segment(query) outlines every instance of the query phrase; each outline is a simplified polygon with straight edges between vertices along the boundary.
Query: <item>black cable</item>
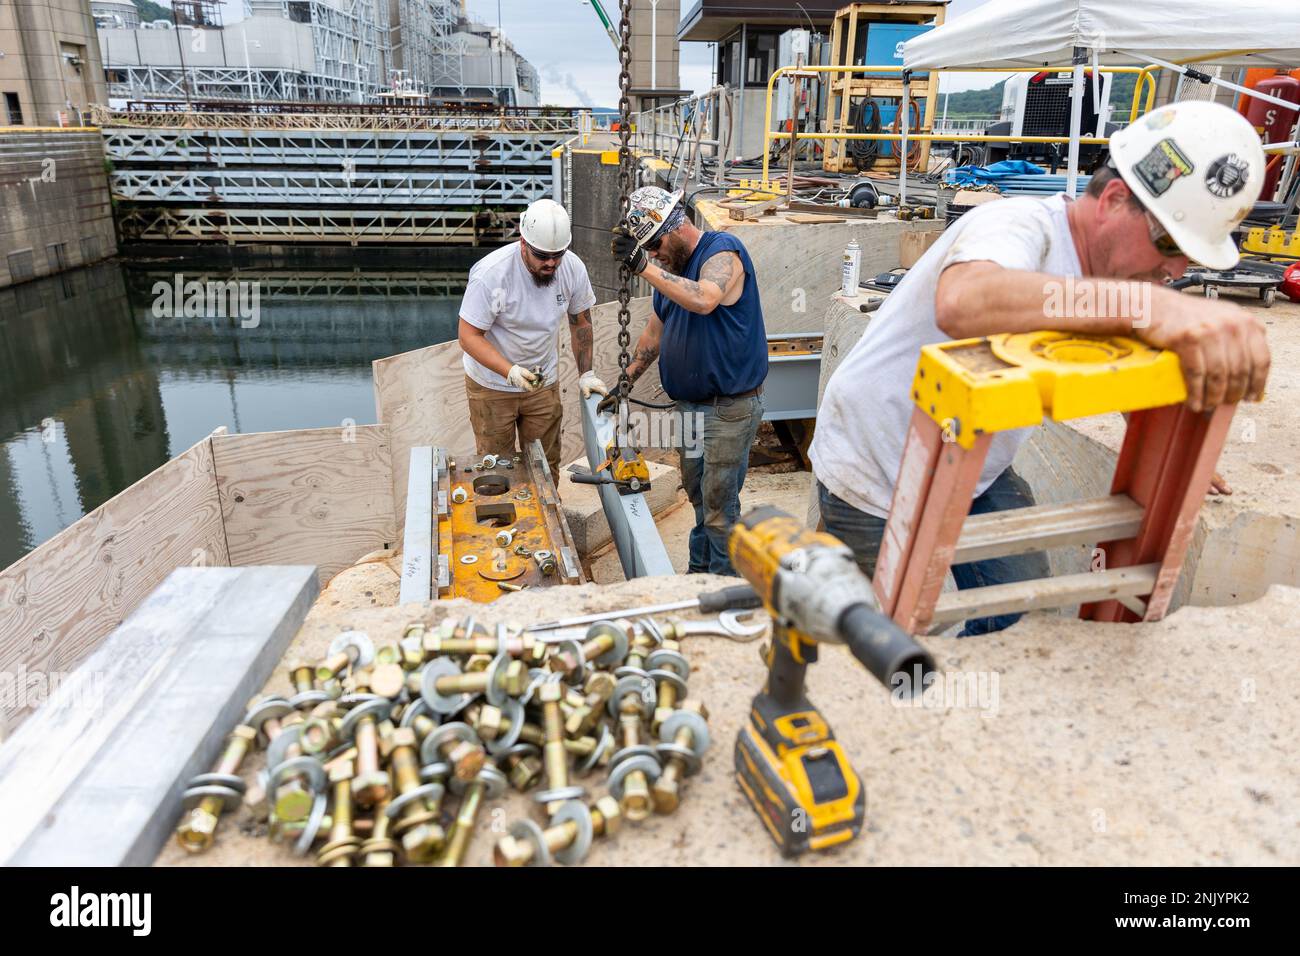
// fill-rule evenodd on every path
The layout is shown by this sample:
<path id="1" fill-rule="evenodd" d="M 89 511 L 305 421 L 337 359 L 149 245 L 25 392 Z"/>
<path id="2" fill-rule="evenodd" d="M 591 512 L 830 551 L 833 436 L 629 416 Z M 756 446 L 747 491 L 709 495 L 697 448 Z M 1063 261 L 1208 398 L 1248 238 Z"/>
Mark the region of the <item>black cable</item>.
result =
<path id="1" fill-rule="evenodd" d="M 851 107 L 850 116 L 851 132 L 860 134 L 867 133 L 880 133 L 880 105 L 873 99 L 868 98 Z M 880 142 L 876 140 L 849 140 L 849 153 L 858 171 L 866 171 L 872 168 L 879 154 Z M 864 118 L 869 107 L 872 115 L 869 124 Z"/>

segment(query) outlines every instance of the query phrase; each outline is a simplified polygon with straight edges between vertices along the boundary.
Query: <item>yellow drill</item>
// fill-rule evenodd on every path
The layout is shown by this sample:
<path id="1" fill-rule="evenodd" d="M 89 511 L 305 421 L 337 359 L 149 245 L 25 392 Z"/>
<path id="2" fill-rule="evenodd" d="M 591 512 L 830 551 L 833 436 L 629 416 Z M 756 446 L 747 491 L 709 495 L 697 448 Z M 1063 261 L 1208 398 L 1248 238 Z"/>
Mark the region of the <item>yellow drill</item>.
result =
<path id="1" fill-rule="evenodd" d="M 764 688 L 752 701 L 750 720 L 739 732 L 734 755 L 739 785 L 785 856 L 834 847 L 855 838 L 865 816 L 865 790 L 828 725 L 803 692 L 806 667 L 817 660 L 817 642 L 842 644 L 887 687 L 904 686 L 918 694 L 935 666 L 930 654 L 878 609 L 870 582 L 858 568 L 849 549 L 832 535 L 807 529 L 792 516 L 767 505 L 748 512 L 731 531 L 729 550 L 735 568 L 754 587 L 774 621 L 773 638 L 767 653 L 768 677 Z"/>

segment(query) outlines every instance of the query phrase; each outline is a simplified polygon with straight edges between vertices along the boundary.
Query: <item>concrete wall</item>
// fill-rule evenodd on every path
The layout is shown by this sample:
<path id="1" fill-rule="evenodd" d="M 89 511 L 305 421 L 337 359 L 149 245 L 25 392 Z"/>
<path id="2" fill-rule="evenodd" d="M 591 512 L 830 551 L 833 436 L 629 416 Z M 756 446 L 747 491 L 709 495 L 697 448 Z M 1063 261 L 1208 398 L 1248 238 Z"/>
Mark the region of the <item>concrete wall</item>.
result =
<path id="1" fill-rule="evenodd" d="M 47 130 L 27 132 L 0 132 L 0 287 L 102 260 L 117 253 L 116 239 L 100 132 Z"/>
<path id="2" fill-rule="evenodd" d="M 617 218 L 619 207 L 618 166 L 602 164 L 600 148 L 574 148 L 565 156 L 565 185 L 569 188 L 563 202 L 570 214 L 573 226 L 573 250 L 586 265 L 598 302 L 612 301 L 618 296 L 618 264 L 610 254 L 610 230 Z"/>
<path id="3" fill-rule="evenodd" d="M 697 221 L 702 229 L 724 229 L 740 239 L 748 250 L 758 278 L 765 323 L 769 333 L 808 332 L 824 331 L 828 300 L 840 288 L 842 255 L 850 239 L 856 239 L 861 249 L 861 280 L 900 266 L 899 243 L 901 234 L 943 228 L 933 221 L 900 222 L 890 218 L 872 219 L 848 217 L 843 222 L 797 223 L 780 214 L 745 222 L 730 219 L 728 212 L 709 200 L 697 204 Z"/>
<path id="4" fill-rule="evenodd" d="M 84 0 L 14 0 L 0 5 L 0 82 L 0 92 L 17 94 L 23 126 L 80 125 L 90 103 L 106 103 L 104 74 L 89 4 Z M 0 126 L 18 123 L 0 96 Z"/>

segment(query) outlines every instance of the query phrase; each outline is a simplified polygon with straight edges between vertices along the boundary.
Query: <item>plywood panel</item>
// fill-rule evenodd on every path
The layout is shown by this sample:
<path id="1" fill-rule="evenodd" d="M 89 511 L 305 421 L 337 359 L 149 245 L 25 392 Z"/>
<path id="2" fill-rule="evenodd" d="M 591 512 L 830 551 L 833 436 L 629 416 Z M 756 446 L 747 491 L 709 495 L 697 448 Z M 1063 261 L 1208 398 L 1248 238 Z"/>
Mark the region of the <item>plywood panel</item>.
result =
<path id="1" fill-rule="evenodd" d="M 209 771 L 252 695 L 265 684 L 306 615 L 318 591 L 314 567 L 184 568 L 173 572 L 21 729 L 0 748 L 0 858 L 6 866 L 139 866 L 151 863 L 181 817 L 182 793 L 195 774 Z M 222 828 L 235 826 L 228 816 Z"/>
<path id="2" fill-rule="evenodd" d="M 64 674 L 73 670 L 173 569 L 186 566 L 221 566 L 229 563 L 220 508 L 215 491 L 215 471 L 210 441 L 207 437 L 87 515 L 0 574 L 0 672 L 9 683 L 0 695 L 0 730 L 11 729 L 21 716 L 40 705 Z"/>
<path id="3" fill-rule="evenodd" d="M 398 519 L 404 514 L 409 448 L 426 444 L 447 449 L 452 458 L 473 455 L 475 448 L 466 399 L 461 347 L 454 341 L 401 354 L 372 363 L 378 420 L 388 426 L 393 467 L 392 492 Z M 562 461 L 570 461 L 584 454 L 578 401 L 577 372 L 566 327 L 559 332 L 559 381 L 564 411 L 562 434 Z M 617 302 L 601 304 L 592 309 L 594 371 L 612 387 L 616 383 L 618 370 Z M 647 371 L 638 382 L 633 394 L 650 401 L 668 401 L 662 394 L 656 365 Z M 649 296 L 631 300 L 630 336 L 633 347 L 651 312 Z"/>
<path id="4" fill-rule="evenodd" d="M 212 439 L 218 490 L 232 565 L 275 564 L 316 564 L 322 583 L 369 552 L 396 543 L 392 490 L 392 469 L 387 427 L 380 425 L 216 436 Z"/>

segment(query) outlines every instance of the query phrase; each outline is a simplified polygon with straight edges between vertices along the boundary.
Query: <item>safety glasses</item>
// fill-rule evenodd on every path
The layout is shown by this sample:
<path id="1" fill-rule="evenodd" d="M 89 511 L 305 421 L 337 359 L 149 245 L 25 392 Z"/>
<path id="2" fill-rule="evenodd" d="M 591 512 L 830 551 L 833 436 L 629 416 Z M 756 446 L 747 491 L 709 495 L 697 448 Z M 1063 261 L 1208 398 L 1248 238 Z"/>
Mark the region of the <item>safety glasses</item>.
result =
<path id="1" fill-rule="evenodd" d="M 1149 236 L 1158 253 L 1165 258 L 1185 257 L 1185 253 L 1180 248 L 1167 231 L 1150 212 L 1143 210 L 1148 224 Z"/>
<path id="2" fill-rule="evenodd" d="M 531 256 L 541 262 L 560 261 L 567 252 L 567 248 L 558 252 L 552 253 L 545 253 L 533 247 L 525 240 L 521 240 Z"/>

